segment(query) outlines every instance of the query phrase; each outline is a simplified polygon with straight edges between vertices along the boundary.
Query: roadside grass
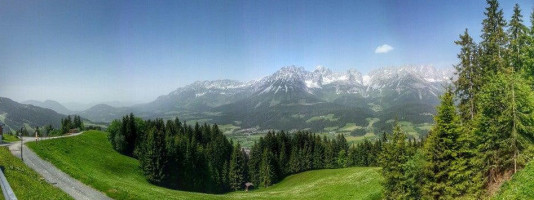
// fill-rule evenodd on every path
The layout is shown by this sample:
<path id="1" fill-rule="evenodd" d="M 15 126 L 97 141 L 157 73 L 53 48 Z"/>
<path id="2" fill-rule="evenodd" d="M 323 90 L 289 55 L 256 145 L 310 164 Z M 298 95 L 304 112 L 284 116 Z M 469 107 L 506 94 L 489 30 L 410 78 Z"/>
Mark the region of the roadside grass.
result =
<path id="1" fill-rule="evenodd" d="M 16 136 L 8 134 L 4 134 L 2 137 L 2 140 L 5 142 L 13 142 L 21 140 L 16 137 Z"/>
<path id="2" fill-rule="evenodd" d="M 309 171 L 290 176 L 279 183 L 267 188 L 263 188 L 246 192 L 241 191 L 218 195 L 173 190 L 155 186 L 147 182 L 138 166 L 138 161 L 134 159 L 115 152 L 107 140 L 107 133 L 99 131 L 88 131 L 81 135 L 74 137 L 43 141 L 36 143 L 32 142 L 27 144 L 31 149 L 41 157 L 50 162 L 63 171 L 84 183 L 102 191 L 112 198 L 117 199 L 380 199 L 382 188 L 380 184 L 381 178 L 378 168 L 365 168 L 361 167 L 340 169 L 332 169 Z"/>
<path id="3" fill-rule="evenodd" d="M 24 200 L 27 199 L 72 199 L 71 197 L 59 189 L 60 188 L 55 187 L 44 180 L 41 176 L 31 169 L 25 165 L 22 161 L 11 154 L 7 147 L 0 147 L 0 165 L 2 168 L 5 176 L 13 190 L 18 199 Z M 3 195 L 1 195 L 0 199 L 3 199 Z"/>
<path id="4" fill-rule="evenodd" d="M 520 199 L 534 199 L 534 161 L 530 161 L 525 168 L 519 171 L 513 175 L 512 179 L 503 184 L 493 199 L 503 200 Z"/>

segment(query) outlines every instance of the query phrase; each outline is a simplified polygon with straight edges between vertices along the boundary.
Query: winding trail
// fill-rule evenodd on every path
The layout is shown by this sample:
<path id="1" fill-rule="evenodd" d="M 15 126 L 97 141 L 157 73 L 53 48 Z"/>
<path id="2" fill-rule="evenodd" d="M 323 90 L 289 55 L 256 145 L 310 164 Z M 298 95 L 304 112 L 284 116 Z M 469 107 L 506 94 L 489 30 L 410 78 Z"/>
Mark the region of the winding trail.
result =
<path id="1" fill-rule="evenodd" d="M 59 188 L 77 200 L 107 200 L 111 199 L 101 192 L 82 183 L 63 172 L 50 163 L 42 159 L 27 147 L 23 144 L 22 148 L 23 156 L 23 162 L 28 166 L 44 177 L 45 180 Z M 16 157 L 21 158 L 21 141 L 10 143 L 9 148 L 10 152 Z M 38 141 L 76 136 L 82 134 L 83 132 L 73 134 L 64 136 L 41 138 Z M 23 143 L 35 141 L 35 137 L 23 137 Z"/>

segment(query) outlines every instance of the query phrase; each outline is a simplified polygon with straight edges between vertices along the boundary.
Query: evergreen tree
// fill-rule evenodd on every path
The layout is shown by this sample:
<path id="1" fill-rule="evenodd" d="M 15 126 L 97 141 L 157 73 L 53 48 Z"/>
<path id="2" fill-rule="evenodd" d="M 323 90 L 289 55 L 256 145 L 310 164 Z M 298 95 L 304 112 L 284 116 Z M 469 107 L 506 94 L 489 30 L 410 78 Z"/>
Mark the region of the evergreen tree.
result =
<path id="1" fill-rule="evenodd" d="M 510 51 L 509 62 L 512 67 L 514 71 L 521 71 L 523 66 L 522 60 L 521 58 L 522 50 L 528 41 L 527 33 L 528 29 L 524 24 L 523 26 L 523 21 L 520 8 L 518 4 L 515 4 L 514 8 L 514 12 L 511 19 L 509 24 L 508 33 L 510 41 L 508 49 Z"/>
<path id="2" fill-rule="evenodd" d="M 476 102 L 475 95 L 479 90 L 482 83 L 480 79 L 481 79 L 481 71 L 477 62 L 477 49 L 476 45 L 466 29 L 463 35 L 460 35 L 460 40 L 454 42 L 458 45 L 461 46 L 461 50 L 457 57 L 460 59 L 460 64 L 455 66 L 456 70 L 457 78 L 454 82 L 455 88 L 455 92 L 459 100 L 460 100 L 459 105 L 460 113 L 462 114 L 462 118 L 467 121 L 473 119 L 476 112 Z"/>
<path id="3" fill-rule="evenodd" d="M 288 166 L 289 159 L 289 155 L 287 154 L 287 150 L 285 142 L 282 142 L 279 155 L 279 160 L 278 158 L 279 164 L 279 168 L 281 172 L 281 174 L 288 174 L 289 170 L 289 164 Z"/>
<path id="4" fill-rule="evenodd" d="M 149 130 L 147 136 L 143 149 L 143 153 L 141 155 L 139 159 L 141 168 L 142 168 L 146 178 L 150 182 L 158 185 L 163 184 L 166 174 L 164 173 L 166 170 L 167 159 L 165 147 L 165 143 L 164 132 L 161 130 L 159 130 L 154 127 Z"/>
<path id="5" fill-rule="evenodd" d="M 245 158 L 243 154 L 242 153 L 240 144 L 238 143 L 233 150 L 230 162 L 230 169 L 229 176 L 230 188 L 235 191 L 242 189 L 245 180 L 244 173 Z"/>
<path id="6" fill-rule="evenodd" d="M 528 34 L 526 34 L 525 44 L 521 50 L 520 61 L 523 64 L 522 69 L 527 72 L 524 74 L 527 79 L 531 82 L 531 85 L 534 85 L 534 32 L 534 10 L 533 8 L 530 19 L 531 23 L 530 31 L 527 30 Z"/>
<path id="7" fill-rule="evenodd" d="M 261 186 L 266 187 L 267 187 L 273 184 L 276 180 L 274 168 L 273 156 L 271 152 L 266 149 L 264 149 L 262 157 L 261 168 Z"/>
<path id="8" fill-rule="evenodd" d="M 250 181 L 251 182 L 255 185 L 259 186 L 260 184 L 260 171 L 262 156 L 262 152 L 259 144 L 255 142 L 255 143 L 251 149 L 249 162 L 248 162 Z M 260 138 L 260 142 L 263 141 L 263 138 Z"/>
<path id="9" fill-rule="evenodd" d="M 402 168 L 404 172 L 403 181 L 400 183 L 402 188 L 405 188 L 405 193 L 403 193 L 400 199 L 422 199 L 423 195 L 422 187 L 425 184 L 424 173 L 425 159 L 424 154 L 419 151 L 413 155 L 406 163 L 402 164 Z"/>
<path id="10" fill-rule="evenodd" d="M 347 155 L 345 150 L 340 150 L 342 151 L 339 151 L 337 158 L 337 163 L 338 167 L 347 167 Z"/>
<path id="11" fill-rule="evenodd" d="M 405 142 L 406 138 L 405 133 L 401 130 L 400 126 L 395 120 L 395 124 L 393 129 L 393 133 L 388 137 L 387 142 L 382 146 L 384 147 L 380 157 L 382 169 L 382 174 L 385 179 L 383 183 L 384 189 L 384 195 L 385 199 L 398 199 L 405 195 L 407 189 L 401 184 L 404 180 L 404 176 L 405 172 L 402 166 L 408 159 Z"/>
<path id="12" fill-rule="evenodd" d="M 296 173 L 300 172 L 300 161 L 299 154 L 297 148 L 293 147 L 291 151 L 290 159 L 289 164 L 290 170 L 288 170 L 292 173 Z"/>
<path id="13" fill-rule="evenodd" d="M 491 184 L 502 173 L 509 170 L 517 171 L 518 157 L 525 145 L 531 143 L 534 133 L 532 128 L 533 122 L 534 99 L 532 90 L 528 84 L 519 73 L 499 73 L 490 80 L 483 89 L 480 95 L 481 107 L 481 116 L 479 114 L 477 136 L 478 134 L 478 151 L 480 152 L 483 165 L 481 172 L 482 182 L 486 185 Z"/>
<path id="14" fill-rule="evenodd" d="M 487 0 L 488 7 L 486 7 L 486 11 L 484 13 L 486 17 L 483 21 L 482 26 L 483 24 L 482 34 L 481 36 L 482 40 L 481 44 L 482 48 L 481 66 L 482 66 L 483 77 L 485 81 L 491 77 L 491 75 L 495 74 L 505 68 L 506 64 L 504 58 L 506 55 L 506 47 L 508 40 L 507 36 L 504 30 L 506 23 L 503 16 L 503 11 L 499 8 L 499 4 L 497 0 Z"/>
<path id="15" fill-rule="evenodd" d="M 313 165 L 314 169 L 320 169 L 324 168 L 324 149 L 323 145 L 319 136 L 317 136 L 314 148 L 313 157 Z"/>
<path id="16" fill-rule="evenodd" d="M 450 88 L 441 96 L 441 104 L 437 109 L 437 114 L 434 119 L 435 124 L 426 141 L 424 148 L 425 156 L 427 161 L 424 167 L 426 179 L 423 189 L 425 196 L 430 199 L 452 199 L 463 195 L 466 191 L 469 181 L 468 176 L 462 176 L 466 174 L 465 170 L 470 170 L 463 166 L 453 166 L 466 163 L 462 162 L 455 162 L 463 156 L 462 152 L 465 145 L 461 143 L 462 128 L 460 126 L 460 120 L 456 112 L 454 102 L 454 97 Z"/>

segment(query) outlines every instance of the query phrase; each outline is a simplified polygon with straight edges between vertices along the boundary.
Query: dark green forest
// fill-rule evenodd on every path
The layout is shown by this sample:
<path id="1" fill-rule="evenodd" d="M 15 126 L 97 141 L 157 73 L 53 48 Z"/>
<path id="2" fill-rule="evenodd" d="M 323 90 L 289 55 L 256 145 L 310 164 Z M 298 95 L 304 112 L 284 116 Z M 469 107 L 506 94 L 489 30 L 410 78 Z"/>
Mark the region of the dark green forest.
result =
<path id="1" fill-rule="evenodd" d="M 382 139 L 372 142 L 367 140 L 361 143 L 350 147 L 342 134 L 338 135 L 336 139 L 329 139 L 307 132 L 299 132 L 288 134 L 283 131 L 277 132 L 270 132 L 256 143 L 248 152 L 222 134 L 217 125 L 198 124 L 190 125 L 177 119 L 165 121 L 161 119 L 149 120 L 145 121 L 130 114 L 112 122 L 108 129 L 110 142 L 115 150 L 121 153 L 138 159 L 147 180 L 154 184 L 175 189 L 212 193 L 220 193 L 244 189 L 245 183 L 250 182 L 257 187 L 268 187 L 289 175 L 313 169 L 338 168 L 354 166 L 378 166 L 377 154 L 382 150 Z M 409 144 L 413 151 L 422 144 L 413 140 Z"/>

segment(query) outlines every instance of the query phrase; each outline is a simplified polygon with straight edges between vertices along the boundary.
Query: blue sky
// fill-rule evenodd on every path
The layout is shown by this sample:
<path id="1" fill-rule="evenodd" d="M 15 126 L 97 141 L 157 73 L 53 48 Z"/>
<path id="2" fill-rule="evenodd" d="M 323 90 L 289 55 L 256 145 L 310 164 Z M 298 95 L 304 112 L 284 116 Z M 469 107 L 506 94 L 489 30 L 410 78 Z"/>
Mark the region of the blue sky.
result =
<path id="1" fill-rule="evenodd" d="M 486 1 L 430 1 L 426 0 L 410 1 L 185 1 L 20 1 L 0 0 L 0 95 L 19 101 L 32 99 L 39 100 L 51 99 L 63 102 L 87 102 L 109 101 L 148 102 L 177 88 L 199 80 L 230 79 L 245 81 L 260 78 L 274 72 L 283 66 L 296 65 L 311 70 L 320 65 L 328 67 L 335 71 L 344 71 L 352 67 L 364 73 L 379 67 L 428 64 L 440 67 L 448 67 L 457 62 L 456 55 L 459 49 L 453 42 L 467 27 L 476 38 L 479 34 Z M 527 20 L 534 5 L 533 0 L 500 1 L 508 21 L 514 3 L 519 3 Z M 376 53 L 377 46 L 388 45 L 393 50 L 383 53 Z"/>

